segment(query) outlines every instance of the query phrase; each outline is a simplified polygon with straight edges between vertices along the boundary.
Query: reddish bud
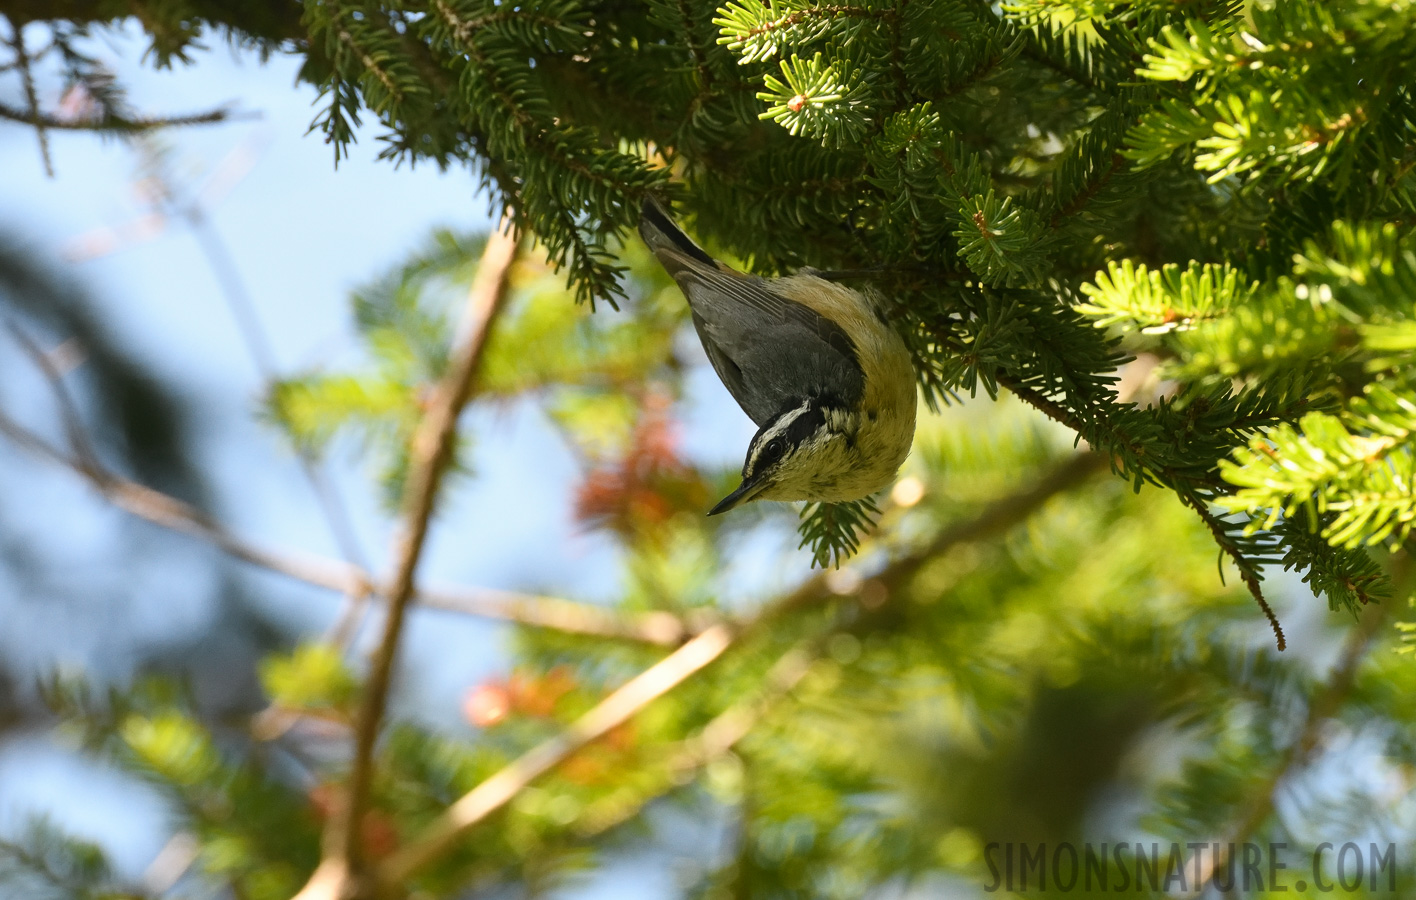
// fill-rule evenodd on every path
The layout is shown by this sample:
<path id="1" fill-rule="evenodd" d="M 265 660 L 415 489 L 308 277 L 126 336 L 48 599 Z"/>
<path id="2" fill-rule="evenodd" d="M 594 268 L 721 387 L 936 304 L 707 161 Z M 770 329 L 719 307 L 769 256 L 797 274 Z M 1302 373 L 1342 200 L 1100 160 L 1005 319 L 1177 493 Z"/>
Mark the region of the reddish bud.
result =
<path id="1" fill-rule="evenodd" d="M 398 834 L 391 820 L 379 810 L 371 810 L 365 815 L 361 829 L 361 846 L 366 857 L 375 860 L 385 857 L 397 849 L 400 843 Z"/>
<path id="2" fill-rule="evenodd" d="M 803 109 L 809 99 L 803 94 L 797 94 L 790 99 L 787 104 L 788 108 L 793 112 L 799 112 Z"/>
<path id="3" fill-rule="evenodd" d="M 337 785 L 325 782 L 314 785 L 308 790 L 306 796 L 312 810 L 319 821 L 325 821 L 331 814 L 338 799 L 336 793 L 338 789 Z"/>
<path id="4" fill-rule="evenodd" d="M 467 720 L 476 727 L 485 728 L 496 724 L 505 719 L 510 711 L 512 699 L 507 687 L 499 683 L 489 682 L 477 686 L 468 691 L 464 699 L 462 710 Z"/>

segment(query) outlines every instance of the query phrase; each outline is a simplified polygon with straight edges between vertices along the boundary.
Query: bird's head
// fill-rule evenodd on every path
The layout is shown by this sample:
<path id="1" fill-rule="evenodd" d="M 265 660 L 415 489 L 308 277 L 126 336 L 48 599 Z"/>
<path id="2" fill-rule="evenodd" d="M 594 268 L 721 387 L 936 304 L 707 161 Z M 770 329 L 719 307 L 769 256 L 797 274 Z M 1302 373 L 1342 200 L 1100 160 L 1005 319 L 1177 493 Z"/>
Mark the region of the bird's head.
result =
<path id="1" fill-rule="evenodd" d="M 834 481 L 851 468 L 849 435 L 844 427 L 848 415 L 844 410 L 819 398 L 795 400 L 759 429 L 749 445 L 743 468 L 741 485 L 709 511 L 709 515 L 721 514 L 756 499 L 787 500 L 817 499 L 829 493 Z"/>

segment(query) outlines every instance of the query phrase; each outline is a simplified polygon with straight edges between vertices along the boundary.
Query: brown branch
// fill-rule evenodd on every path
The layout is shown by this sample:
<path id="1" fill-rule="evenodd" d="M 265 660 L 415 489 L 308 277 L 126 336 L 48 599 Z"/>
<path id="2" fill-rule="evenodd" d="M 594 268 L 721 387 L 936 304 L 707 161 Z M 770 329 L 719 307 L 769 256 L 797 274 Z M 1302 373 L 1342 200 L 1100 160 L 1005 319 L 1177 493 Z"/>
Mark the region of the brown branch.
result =
<path id="1" fill-rule="evenodd" d="M 47 353 L 13 321 L 7 321 L 6 325 L 12 336 L 48 381 L 55 396 L 70 446 L 78 458 L 78 465 L 87 471 L 98 471 L 99 464 L 97 455 L 82 423 L 82 419 L 74 402 L 64 383 L 62 375 L 51 356 Z"/>
<path id="2" fill-rule="evenodd" d="M 762 688 L 753 695 L 737 702 L 716 716 L 697 732 L 665 749 L 668 758 L 655 774 L 656 781 L 641 788 L 637 795 L 627 798 L 615 792 L 589 805 L 570 830 L 574 840 L 587 841 L 597 838 L 630 820 L 647 805 L 687 782 L 689 774 L 706 766 L 729 752 L 797 686 L 819 654 L 823 635 L 795 646 L 782 655 L 766 674 Z M 494 882 L 490 879 L 469 886 L 475 894 L 493 887 Z M 397 880 L 391 880 L 384 885 L 397 893 Z"/>
<path id="3" fill-rule="evenodd" d="M 411 440 L 408 482 L 405 495 L 404 525 L 393 546 L 394 571 L 386 597 L 388 606 L 383 633 L 364 687 L 356 719 L 354 757 L 345 798 L 332 813 L 324 837 L 324 860 L 301 897 L 360 895 L 365 881 L 359 826 L 368 803 L 373 776 L 374 750 L 382 723 L 408 605 L 414 595 L 414 581 L 441 481 L 454 452 L 458 417 L 471 394 L 491 326 L 509 294 L 510 272 L 518 253 L 518 242 L 508 222 L 504 231 L 493 234 L 488 241 L 469 295 L 465 315 L 447 373 L 434 389 Z"/>
<path id="4" fill-rule="evenodd" d="M 664 777 L 660 787 L 648 791 L 628 803 L 613 795 L 588 808 L 575 828 L 580 839 L 589 839 L 602 834 L 626 822 L 651 801 L 684 782 L 686 775 L 705 766 L 728 753 L 781 701 L 793 690 L 809 670 L 820 649 L 818 639 L 813 647 L 801 643 L 785 653 L 767 673 L 762 690 L 752 697 L 737 702 L 716 716 L 697 732 L 679 743 L 664 766 Z"/>
<path id="5" fill-rule="evenodd" d="M 259 112 L 235 112 L 225 107 L 203 113 L 166 117 L 129 118 L 108 114 L 98 118 L 65 119 L 43 114 L 36 109 L 27 112 L 0 103 L 0 118 L 31 126 L 41 130 L 47 129 L 133 133 L 148 131 L 163 128 L 215 124 L 259 118 Z"/>
<path id="6" fill-rule="evenodd" d="M 386 890 L 402 883 L 418 870 L 446 853 L 465 832 L 510 801 L 536 778 L 554 768 L 578 750 L 618 726 L 721 655 L 732 644 L 739 631 L 726 623 L 711 627 L 650 668 L 630 680 L 556 736 L 542 742 L 462 796 L 415 839 L 394 853 L 380 867 L 377 874 L 378 885 Z"/>
<path id="7" fill-rule="evenodd" d="M 26 50 L 23 37 L 23 25 L 16 22 L 9 22 L 12 32 L 10 43 L 15 53 L 15 64 L 20 73 L 30 116 L 39 119 L 38 100 L 31 65 L 31 59 Z M 50 152 L 47 132 L 44 124 L 36 122 L 35 126 L 42 160 L 47 176 L 51 178 L 55 175 Z"/>
<path id="8" fill-rule="evenodd" d="M 1320 741 L 1324 725 L 1339 711 L 1354 687 L 1358 670 L 1387 615 L 1390 604 L 1373 604 L 1367 607 L 1362 618 L 1349 635 L 1327 681 L 1311 697 L 1303 725 L 1298 735 L 1283 753 L 1276 768 L 1258 783 L 1249 803 L 1237 820 L 1227 840 L 1216 844 L 1217 850 L 1200 868 L 1195 890 L 1201 894 L 1212 883 L 1215 871 L 1229 865 L 1229 848 L 1243 845 L 1275 811 L 1277 791 L 1282 784 L 1294 771 L 1307 763 Z"/>
<path id="9" fill-rule="evenodd" d="M 366 569 L 331 558 L 269 549 L 232 534 L 200 510 L 183 501 L 69 456 L 0 411 L 0 432 L 31 453 L 79 474 L 109 502 L 138 518 L 167 529 L 203 540 L 238 560 L 311 585 L 350 595 L 362 593 L 379 598 L 388 593 Z M 421 588 L 415 592 L 416 601 L 429 608 L 578 634 L 675 646 L 712 623 L 705 620 L 685 621 L 668 612 L 656 611 L 627 615 L 592 605 L 551 597 L 510 591 L 452 586 Z"/>
<path id="10" fill-rule="evenodd" d="M 676 646 L 715 623 L 710 617 L 684 619 L 666 611 L 652 611 L 627 615 L 592 605 L 546 596 L 484 588 L 429 588 L 419 588 L 416 594 L 419 604 L 431 608 L 515 622 L 524 625 L 593 636 L 631 640 L 665 646 Z"/>
<path id="11" fill-rule="evenodd" d="M 722 623 L 711 626 L 682 647 L 611 694 L 556 737 L 539 744 L 464 795 L 423 832 L 387 859 L 374 874 L 378 889 L 394 894 L 410 876 L 448 852 L 467 831 L 512 800 L 536 778 L 559 765 L 582 747 L 628 719 L 718 657 L 734 643 L 766 629 L 784 617 L 835 598 L 823 572 L 738 624 Z M 897 559 L 877 579 L 890 592 L 906 583 L 926 562 L 954 549 L 995 535 L 1020 522 L 1054 496 L 1080 484 L 1105 465 L 1102 455 L 1084 451 L 1067 460 L 1027 489 L 994 502 L 971 519 L 949 526 L 922 548 Z M 705 735 L 706 746 L 729 746 L 741 738 L 752 720 L 732 718 L 723 720 L 717 732 Z"/>

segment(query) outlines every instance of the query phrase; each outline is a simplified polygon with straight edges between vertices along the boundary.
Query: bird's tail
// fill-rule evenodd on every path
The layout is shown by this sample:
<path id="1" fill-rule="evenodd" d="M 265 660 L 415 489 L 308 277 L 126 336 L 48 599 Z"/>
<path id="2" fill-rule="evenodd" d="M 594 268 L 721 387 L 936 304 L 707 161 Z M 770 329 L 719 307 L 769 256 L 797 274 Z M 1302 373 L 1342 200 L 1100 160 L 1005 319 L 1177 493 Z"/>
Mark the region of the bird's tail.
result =
<path id="1" fill-rule="evenodd" d="M 670 274 L 676 278 L 680 270 L 705 265 L 713 269 L 718 269 L 718 264 L 709 254 L 696 244 L 673 222 L 668 213 L 653 197 L 646 197 L 642 207 L 639 231 L 646 244 Z"/>

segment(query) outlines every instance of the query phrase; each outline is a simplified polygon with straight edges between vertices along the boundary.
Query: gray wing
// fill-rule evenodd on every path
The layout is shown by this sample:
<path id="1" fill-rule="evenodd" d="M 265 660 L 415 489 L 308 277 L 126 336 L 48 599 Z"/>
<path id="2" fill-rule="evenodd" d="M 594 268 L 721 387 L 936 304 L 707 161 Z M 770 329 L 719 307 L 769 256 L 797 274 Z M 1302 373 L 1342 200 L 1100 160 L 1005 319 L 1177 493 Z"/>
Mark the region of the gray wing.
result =
<path id="1" fill-rule="evenodd" d="M 762 279 L 698 267 L 680 270 L 677 277 L 692 309 L 695 328 L 717 374 L 745 412 L 760 426 L 767 424 L 790 401 L 798 401 L 809 394 L 833 397 L 849 407 L 857 404 L 864 389 L 864 379 L 853 342 L 839 325 L 805 306 L 774 293 Z"/>

